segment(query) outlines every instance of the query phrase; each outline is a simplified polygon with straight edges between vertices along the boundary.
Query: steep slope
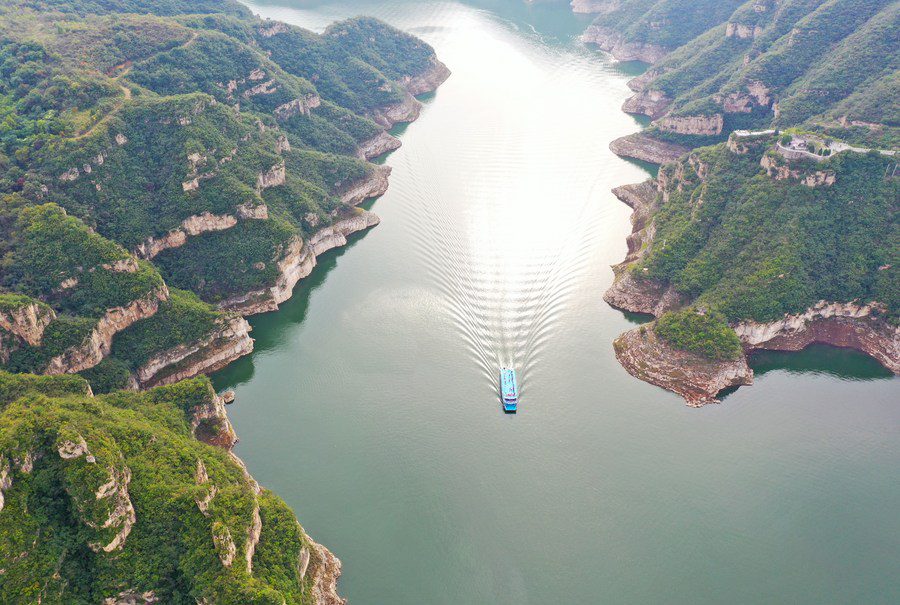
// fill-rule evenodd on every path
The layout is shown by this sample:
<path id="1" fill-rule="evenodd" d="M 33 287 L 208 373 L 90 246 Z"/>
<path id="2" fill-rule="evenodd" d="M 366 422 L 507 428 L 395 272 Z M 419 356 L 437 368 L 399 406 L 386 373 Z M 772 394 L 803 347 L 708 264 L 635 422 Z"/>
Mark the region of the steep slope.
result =
<path id="1" fill-rule="evenodd" d="M 258 486 L 230 450 L 235 438 L 220 401 L 205 378 L 140 393 L 121 393 L 93 398 L 86 381 L 72 376 L 45 377 L 0 373 L 0 569 L 0 593 L 5 603 L 341 603 L 332 588 L 341 566 L 329 551 L 310 540 L 282 500 Z"/>
<path id="2" fill-rule="evenodd" d="M 412 95 L 435 89 L 449 74 L 429 46 L 374 19 L 360 18 L 334 25 L 321 36 L 283 23 L 259 20 L 235 2 L 19 0 L 0 7 L 0 167 L 0 233 L 0 295 L 24 304 L 50 321 L 31 325 L 27 314 L 0 325 L 0 366 L 17 371 L 83 373 L 98 391 L 166 383 L 219 368 L 253 349 L 248 324 L 238 315 L 273 310 L 290 295 L 294 284 L 312 270 L 317 255 L 379 222 L 376 216 L 354 206 L 385 191 L 390 169 L 365 161 L 400 145 L 384 128 L 417 118 L 421 105 Z"/>
<path id="3" fill-rule="evenodd" d="M 784 128 L 798 125 L 860 144 L 882 147 L 897 146 L 897 76 L 900 65 L 900 41 L 896 33 L 900 27 L 900 4 L 887 0 L 753 0 L 740 6 L 728 19 L 685 43 L 631 83 L 637 94 L 625 103 L 625 111 L 645 114 L 654 119 L 650 134 L 674 142 L 694 146 L 722 140 L 731 132 L 738 129 Z"/>
<path id="4" fill-rule="evenodd" d="M 896 217 L 900 188 L 895 157 L 880 152 L 830 151 L 825 141 L 813 135 L 764 135 L 733 135 L 728 143 L 695 150 L 682 159 L 662 167 L 658 179 L 644 185 L 621 188 L 615 193 L 635 209 L 633 232 L 626 261 L 615 267 L 616 280 L 603 298 L 615 307 L 659 317 L 658 321 L 627 333 L 616 341 L 616 355 L 633 375 L 683 394 L 692 406 L 712 402 L 720 389 L 753 381 L 743 354 L 758 349 L 800 350 L 814 341 L 855 348 L 869 354 L 895 373 L 900 373 L 900 278 L 898 274 L 900 230 Z"/>

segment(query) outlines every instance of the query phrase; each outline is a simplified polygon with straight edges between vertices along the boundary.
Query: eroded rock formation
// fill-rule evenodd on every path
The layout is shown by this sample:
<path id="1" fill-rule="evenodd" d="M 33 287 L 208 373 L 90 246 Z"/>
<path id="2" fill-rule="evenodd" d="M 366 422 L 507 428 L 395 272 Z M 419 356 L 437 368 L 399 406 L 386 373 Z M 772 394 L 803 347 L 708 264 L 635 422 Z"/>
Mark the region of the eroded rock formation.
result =
<path id="1" fill-rule="evenodd" d="M 689 406 L 697 407 L 710 403 L 718 403 L 715 395 L 725 388 L 752 384 L 753 373 L 743 355 L 735 361 L 712 361 L 692 353 L 673 348 L 655 334 L 651 323 L 625 332 L 613 342 L 617 359 L 629 373 L 638 378 L 681 395 Z"/>
<path id="2" fill-rule="evenodd" d="M 345 245 L 350 234 L 378 225 L 379 219 L 374 213 L 358 210 L 352 215 L 337 221 L 333 224 L 320 230 L 305 243 L 297 237 L 291 241 L 278 263 L 279 276 L 273 286 L 234 297 L 220 303 L 221 308 L 248 315 L 276 310 L 281 303 L 290 298 L 294 287 L 299 280 L 309 275 L 316 264 L 316 257 L 326 251 L 339 246 Z"/>
<path id="3" fill-rule="evenodd" d="M 610 53 L 618 61 L 641 61 L 647 63 L 656 63 L 666 56 L 670 50 L 663 47 L 651 44 L 626 41 L 621 33 L 607 27 L 591 24 L 582 36 L 583 42 L 597 45 L 600 49 Z"/>
<path id="4" fill-rule="evenodd" d="M 241 317 L 231 317 L 220 322 L 217 328 L 199 340 L 182 344 L 176 347 L 158 353 L 136 370 L 135 377 L 140 389 L 172 383 L 201 374 L 209 374 L 223 368 L 233 361 L 253 351 L 253 341 L 249 333 L 251 328 L 248 322 Z"/>
<path id="5" fill-rule="evenodd" d="M 673 143 L 661 140 L 644 133 L 636 133 L 613 140 L 608 147 L 617 155 L 636 159 L 656 164 L 663 164 L 675 161 L 683 155 L 689 152 L 689 148 Z"/>
<path id="6" fill-rule="evenodd" d="M 107 309 L 87 338 L 79 345 L 73 346 L 51 360 L 45 370 L 46 374 L 76 373 L 90 368 L 101 362 L 110 352 L 114 335 L 139 321 L 151 317 L 157 312 L 160 302 L 167 300 L 169 295 L 167 287 L 162 285 L 124 306 Z"/>

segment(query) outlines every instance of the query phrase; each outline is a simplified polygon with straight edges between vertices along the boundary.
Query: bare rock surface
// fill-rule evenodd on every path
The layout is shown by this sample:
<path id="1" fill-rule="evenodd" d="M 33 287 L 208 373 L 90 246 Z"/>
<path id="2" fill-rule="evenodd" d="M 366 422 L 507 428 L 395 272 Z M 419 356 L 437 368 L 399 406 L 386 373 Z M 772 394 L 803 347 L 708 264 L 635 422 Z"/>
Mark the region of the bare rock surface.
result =
<path id="1" fill-rule="evenodd" d="M 690 151 L 689 148 L 669 142 L 660 140 L 643 133 L 636 133 L 613 140 L 609 146 L 611 151 L 617 155 L 657 164 L 671 163 Z"/>
<path id="2" fill-rule="evenodd" d="M 715 396 L 725 388 L 752 384 L 753 373 L 743 355 L 735 361 L 712 361 L 689 352 L 673 348 L 657 336 L 651 323 L 625 332 L 613 342 L 617 359 L 629 373 L 638 378 L 681 395 L 689 406 L 696 407 L 711 403 L 719 403 Z"/>

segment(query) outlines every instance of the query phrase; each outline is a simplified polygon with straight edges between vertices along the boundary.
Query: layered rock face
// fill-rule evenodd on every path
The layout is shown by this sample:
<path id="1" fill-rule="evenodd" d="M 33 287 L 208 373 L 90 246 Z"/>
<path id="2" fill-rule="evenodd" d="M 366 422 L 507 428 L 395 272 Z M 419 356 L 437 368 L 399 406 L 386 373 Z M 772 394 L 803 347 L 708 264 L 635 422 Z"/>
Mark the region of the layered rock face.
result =
<path id="1" fill-rule="evenodd" d="M 622 0 L 571 0 L 570 4 L 572 8 L 573 12 L 585 14 L 606 14 L 616 10 L 622 5 Z"/>
<path id="2" fill-rule="evenodd" d="M 219 304 L 221 308 L 248 315 L 277 310 L 279 304 L 289 299 L 297 282 L 311 273 L 316 264 L 316 257 L 326 251 L 346 244 L 348 235 L 376 226 L 381 221 L 373 212 L 359 211 L 351 216 L 340 220 L 331 225 L 320 230 L 305 243 L 298 238 L 291 241 L 278 265 L 279 269 L 279 276 L 272 287 L 253 291 L 240 296 L 231 298 Z"/>
<path id="3" fill-rule="evenodd" d="M 622 34 L 606 27 L 593 24 L 582 34 L 582 40 L 586 43 L 597 45 L 601 50 L 611 53 L 614 58 L 620 61 L 641 61 L 647 63 L 656 63 L 666 56 L 670 50 L 651 44 L 638 43 L 625 41 Z"/>
<path id="4" fill-rule="evenodd" d="M 389 178 L 391 171 L 390 166 L 374 166 L 372 171 L 367 176 L 344 187 L 340 193 L 341 203 L 350 206 L 354 206 L 368 199 L 381 196 L 387 191 L 389 184 Z"/>
<path id="5" fill-rule="evenodd" d="M 663 92 L 655 90 L 642 90 L 625 101 L 621 109 L 627 113 L 645 115 L 654 120 L 664 116 L 672 102 Z"/>
<path id="6" fill-rule="evenodd" d="M 814 343 L 820 343 L 859 350 L 876 359 L 895 374 L 900 374 L 900 326 L 892 326 L 877 315 L 885 310 L 876 303 L 860 304 L 855 302 L 843 303 L 821 301 L 803 313 L 786 316 L 780 320 L 766 323 L 754 322 L 740 322 L 733 327 L 748 351 L 756 349 L 798 351 Z"/>
<path id="7" fill-rule="evenodd" d="M 617 358 L 629 373 L 638 378 L 679 394 L 693 407 L 718 402 L 716 395 L 723 389 L 752 383 L 753 374 L 747 363 L 747 355 L 758 349 L 798 351 L 814 343 L 852 348 L 870 355 L 896 374 L 900 374 L 900 328 L 883 319 L 884 307 L 878 303 L 838 302 L 821 301 L 803 313 L 785 316 L 777 321 L 765 323 L 746 321 L 732 325 L 743 346 L 744 354 L 735 361 L 713 361 L 685 351 L 674 349 L 655 335 L 653 322 L 624 333 L 614 343 Z M 655 231 L 651 219 L 658 202 L 666 183 L 655 183 L 652 179 L 640 184 L 623 186 L 613 190 L 617 197 L 634 209 L 632 216 L 633 232 L 628 238 L 628 252 L 624 261 L 613 267 L 616 279 L 604 295 L 604 301 L 617 308 L 658 317 L 663 313 L 680 308 L 690 303 L 670 286 L 640 277 L 631 268 L 651 247 Z M 701 176 L 706 168 L 695 161 L 694 170 Z"/>
<path id="8" fill-rule="evenodd" d="M 613 140 L 609 146 L 611 151 L 617 155 L 636 159 L 656 164 L 665 164 L 676 160 L 691 150 L 689 148 L 670 142 L 660 140 L 643 133 L 635 133 Z"/>
<path id="9" fill-rule="evenodd" d="M 385 131 L 381 131 L 375 136 L 360 143 L 357 153 L 361 159 L 370 160 L 397 149 L 401 146 L 401 141 Z"/>
<path id="10" fill-rule="evenodd" d="M 209 374 L 223 368 L 233 361 L 253 351 L 253 340 L 250 336 L 251 327 L 243 317 L 232 317 L 220 323 L 219 327 L 201 340 L 183 344 L 153 356 L 134 373 L 139 388 L 145 388 L 172 383 L 201 374 Z"/>
<path id="11" fill-rule="evenodd" d="M 56 317 L 55 312 L 49 307 L 36 301 L 33 302 L 0 310 L 0 363 L 7 363 L 12 352 L 19 348 L 24 344 L 31 346 L 39 346 L 45 329 Z"/>
<path id="12" fill-rule="evenodd" d="M 207 212 L 199 215 L 191 216 L 184 220 L 179 227 L 168 232 L 165 236 L 158 238 L 150 237 L 135 248 L 134 252 L 139 258 L 151 259 L 167 249 L 176 248 L 185 244 L 189 236 L 194 236 L 209 232 L 220 231 L 231 228 L 237 224 L 237 218 L 230 215 L 215 215 Z"/>
<path id="13" fill-rule="evenodd" d="M 681 134 L 705 136 L 713 136 L 721 134 L 724 126 L 724 118 L 722 114 L 715 114 L 711 116 L 689 116 L 665 117 L 658 120 L 654 123 L 663 131 Z"/>
<path id="14" fill-rule="evenodd" d="M 138 321 L 151 317 L 157 312 L 160 302 L 167 300 L 169 295 L 167 287 L 163 285 L 124 306 L 107 309 L 90 334 L 81 345 L 70 348 L 58 356 L 51 359 L 44 373 L 52 375 L 67 373 L 76 373 L 90 368 L 98 364 L 110 353 L 113 339 L 115 335 Z"/>
<path id="15" fill-rule="evenodd" d="M 396 104 L 376 109 L 370 112 L 368 117 L 385 128 L 390 128 L 398 123 L 411 122 L 418 118 L 423 105 L 414 97 L 433 91 L 451 75 L 450 71 L 440 60 L 434 59 L 429 69 L 417 76 L 406 76 L 400 81 L 408 93 L 402 101 Z"/>
<path id="16" fill-rule="evenodd" d="M 442 83 L 448 79 L 451 73 L 447 66 L 435 58 L 429 68 L 421 74 L 416 76 L 406 76 L 399 81 L 406 89 L 408 93 L 414 96 L 418 96 L 436 90 Z"/>
<path id="17" fill-rule="evenodd" d="M 697 355 L 671 347 L 656 335 L 651 324 L 627 331 L 613 342 L 617 359 L 630 374 L 642 380 L 674 392 L 683 397 L 689 406 L 695 407 L 718 402 L 714 395 L 727 388 L 752 384 L 753 374 L 744 356 L 734 361 L 711 361 Z"/>

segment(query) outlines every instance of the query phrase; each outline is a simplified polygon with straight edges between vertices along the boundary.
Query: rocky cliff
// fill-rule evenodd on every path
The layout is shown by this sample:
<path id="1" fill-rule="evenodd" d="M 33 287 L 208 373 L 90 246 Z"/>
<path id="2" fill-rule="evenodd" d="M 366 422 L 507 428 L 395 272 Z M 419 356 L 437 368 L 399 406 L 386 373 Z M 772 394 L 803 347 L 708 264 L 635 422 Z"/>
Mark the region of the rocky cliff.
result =
<path id="1" fill-rule="evenodd" d="M 613 342 L 617 359 L 629 373 L 640 379 L 676 393 L 684 398 L 689 406 L 695 407 L 718 402 L 715 396 L 725 388 L 752 384 L 753 374 L 744 356 L 735 361 L 712 361 L 691 353 L 673 348 L 655 334 L 651 323 L 625 332 Z"/>
<path id="2" fill-rule="evenodd" d="M 217 328 L 199 340 L 182 344 L 176 347 L 159 353 L 153 356 L 135 372 L 135 378 L 139 389 L 173 383 L 202 374 L 209 374 L 223 368 L 233 361 L 253 351 L 253 340 L 250 336 L 251 327 L 243 317 L 232 317 L 220 322 Z"/>
<path id="3" fill-rule="evenodd" d="M 654 120 L 664 116 L 673 101 L 662 92 L 655 90 L 642 90 L 633 95 L 626 100 L 622 106 L 622 110 L 627 113 L 645 115 Z"/>
<path id="4" fill-rule="evenodd" d="M 857 349 L 870 355 L 896 374 L 900 374 L 900 326 L 892 325 L 885 317 L 887 309 L 879 303 L 839 302 L 820 301 L 802 313 L 785 316 L 781 320 L 766 323 L 749 321 L 736 322 L 732 325 L 743 347 L 743 354 L 735 361 L 713 361 L 685 351 L 674 349 L 655 335 L 653 322 L 624 333 L 614 343 L 617 360 L 635 377 L 680 394 L 692 407 L 717 402 L 716 395 L 723 389 L 752 383 L 753 374 L 747 363 L 747 355 L 760 349 L 798 351 L 814 343 Z M 674 183 L 655 183 L 652 179 L 640 184 L 623 186 L 613 190 L 616 196 L 635 210 L 632 215 L 633 232 L 628 238 L 628 250 L 625 261 L 613 267 L 616 279 L 604 295 L 604 300 L 616 308 L 658 317 L 667 311 L 678 309 L 690 303 L 689 299 L 679 295 L 672 286 L 643 277 L 632 268 L 652 248 L 655 231 L 651 216 L 666 199 L 661 190 Z M 710 168 L 696 158 L 691 165 L 698 175 L 705 174 Z M 679 180 L 677 169 L 671 179 Z"/>
<path id="5" fill-rule="evenodd" d="M 406 95 L 401 102 L 376 109 L 370 111 L 368 117 L 385 128 L 390 128 L 398 123 L 410 122 L 418 119 L 423 104 L 414 97 L 433 91 L 451 75 L 450 70 L 440 61 L 433 59 L 429 68 L 417 76 L 405 76 L 400 83 L 406 89 Z"/>
<path id="6" fill-rule="evenodd" d="M 618 61 L 641 61 L 647 63 L 655 63 L 663 59 L 669 53 L 668 49 L 656 45 L 637 42 L 627 42 L 622 34 L 610 28 L 596 24 L 592 24 L 581 37 L 585 43 L 597 45 L 600 49 L 610 53 Z"/>
<path id="7" fill-rule="evenodd" d="M 665 164 L 676 160 L 691 150 L 687 147 L 658 139 L 644 133 L 635 133 L 613 140 L 608 147 L 617 155 L 657 164 Z"/>
<path id="8" fill-rule="evenodd" d="M 388 152 L 398 149 L 401 145 L 401 141 L 385 131 L 381 131 L 375 136 L 360 143 L 358 147 L 357 154 L 361 159 L 370 160 L 378 157 Z"/>
<path id="9" fill-rule="evenodd" d="M 109 355 L 113 339 L 115 335 L 138 321 L 151 317 L 157 312 L 160 302 L 168 299 L 168 288 L 163 285 L 121 307 L 107 309 L 87 338 L 79 345 L 70 348 L 50 360 L 44 373 L 52 375 L 67 373 L 76 373 L 93 367 Z"/>
<path id="10" fill-rule="evenodd" d="M 252 291 L 240 296 L 230 298 L 220 304 L 221 308 L 247 315 L 277 310 L 279 304 L 289 299 L 297 282 L 311 273 L 316 264 L 316 256 L 336 247 L 346 245 L 348 236 L 356 232 L 362 231 L 378 224 L 380 220 L 374 213 L 358 210 L 350 216 L 339 220 L 333 224 L 320 230 L 305 243 L 297 237 L 291 241 L 278 263 L 279 276 L 272 287 Z"/>
<path id="11" fill-rule="evenodd" d="M 392 169 L 388 166 L 380 165 L 372 167 L 372 170 L 364 177 L 356 181 L 349 183 L 340 189 L 339 192 L 341 203 L 348 206 L 354 206 L 368 199 L 381 196 L 387 191 L 389 184 L 389 177 Z"/>
<path id="12" fill-rule="evenodd" d="M 171 230 L 164 236 L 158 238 L 150 237 L 135 248 L 135 253 L 139 258 L 151 259 L 165 250 L 179 247 L 185 244 L 189 236 L 195 236 L 200 234 L 228 229 L 237 224 L 237 218 L 230 215 L 216 215 L 206 212 L 199 215 L 191 216 L 184 220 L 178 228 Z"/>

